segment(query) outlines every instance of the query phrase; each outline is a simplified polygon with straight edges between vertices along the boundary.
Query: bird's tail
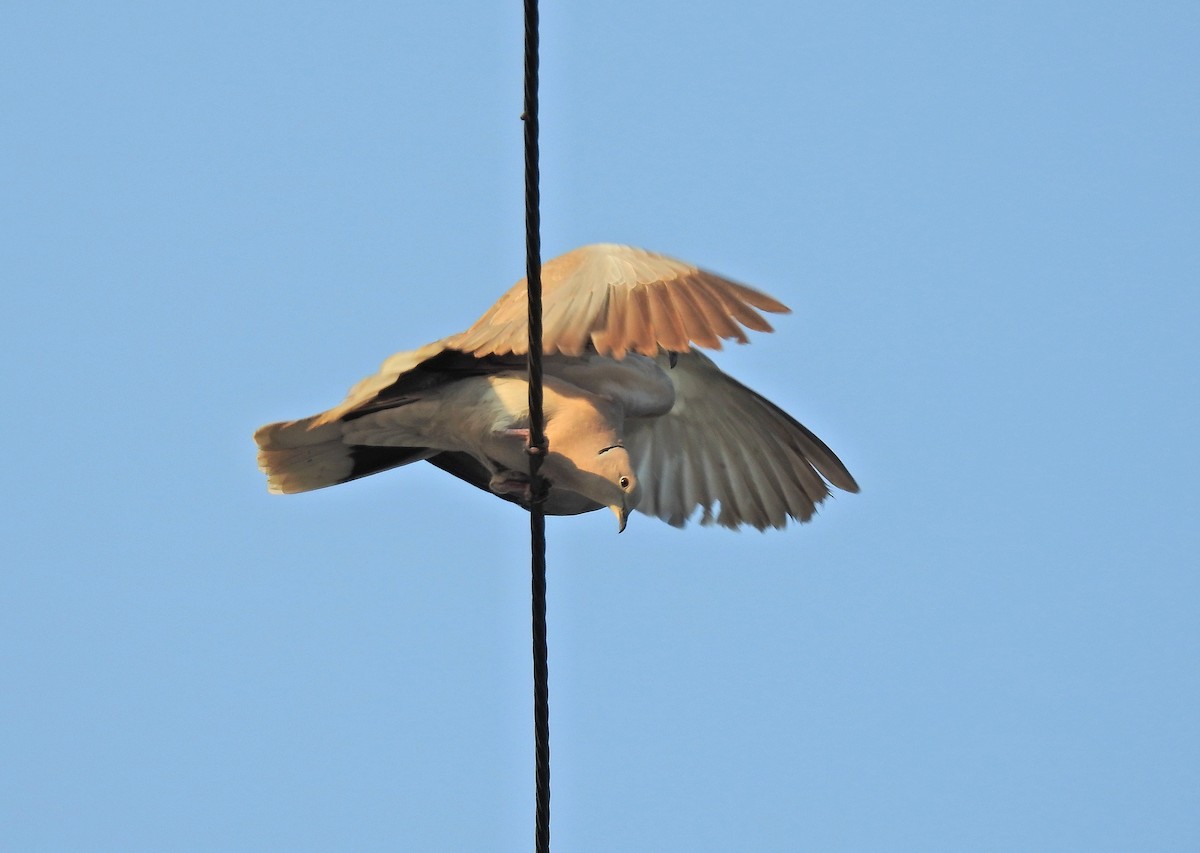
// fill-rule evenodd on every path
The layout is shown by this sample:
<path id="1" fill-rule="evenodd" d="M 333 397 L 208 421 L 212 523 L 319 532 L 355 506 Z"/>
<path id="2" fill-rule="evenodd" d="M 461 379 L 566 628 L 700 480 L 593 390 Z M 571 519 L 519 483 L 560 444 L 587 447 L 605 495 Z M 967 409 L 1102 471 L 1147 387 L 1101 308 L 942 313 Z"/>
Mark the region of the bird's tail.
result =
<path id="1" fill-rule="evenodd" d="M 348 444 L 343 441 L 341 421 L 314 426 L 320 415 L 298 420 L 269 424 L 256 431 L 254 437 L 258 447 L 258 465 L 268 478 L 268 489 L 271 493 L 288 494 L 308 491 L 338 484 L 432 456 L 435 452 L 425 448 L 397 447 L 378 447 Z"/>

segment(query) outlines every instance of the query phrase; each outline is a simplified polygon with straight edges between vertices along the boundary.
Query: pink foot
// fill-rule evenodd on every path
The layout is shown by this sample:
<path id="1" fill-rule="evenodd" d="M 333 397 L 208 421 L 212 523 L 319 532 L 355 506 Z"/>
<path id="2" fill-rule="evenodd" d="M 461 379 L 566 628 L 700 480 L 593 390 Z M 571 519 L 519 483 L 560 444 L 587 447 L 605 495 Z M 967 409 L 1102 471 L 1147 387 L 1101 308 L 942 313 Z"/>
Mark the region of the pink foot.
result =
<path id="1" fill-rule="evenodd" d="M 532 494 L 528 476 L 515 472 L 508 471 L 498 473 L 492 476 L 489 482 L 489 489 L 498 495 L 514 495 L 526 501 L 531 500 Z"/>
<path id="2" fill-rule="evenodd" d="M 545 454 L 548 450 L 548 439 L 543 435 L 543 443 L 538 450 L 530 447 L 530 441 L 531 437 L 529 428 L 508 428 L 499 432 L 501 434 L 510 437 L 514 437 L 523 439 L 526 452 L 531 455 Z"/>

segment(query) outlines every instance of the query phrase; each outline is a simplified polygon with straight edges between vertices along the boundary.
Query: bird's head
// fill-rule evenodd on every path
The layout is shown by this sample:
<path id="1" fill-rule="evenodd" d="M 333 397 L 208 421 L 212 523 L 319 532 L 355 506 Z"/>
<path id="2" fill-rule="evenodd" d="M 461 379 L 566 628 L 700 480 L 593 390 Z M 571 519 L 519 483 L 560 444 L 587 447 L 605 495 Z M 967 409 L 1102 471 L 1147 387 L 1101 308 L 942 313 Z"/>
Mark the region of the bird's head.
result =
<path id="1" fill-rule="evenodd" d="M 554 435 L 549 438 L 550 451 L 542 468 L 542 473 L 552 484 L 552 492 L 560 490 L 578 494 L 594 504 L 609 507 L 617 517 L 620 531 L 624 530 L 630 513 L 637 507 L 642 493 L 628 451 L 613 435 L 597 442 L 595 433 L 569 435 L 556 442 Z"/>
<path id="2" fill-rule="evenodd" d="M 545 386 L 549 452 L 541 472 L 552 483 L 552 488 L 576 493 L 594 504 L 609 507 L 617 517 L 620 531 L 624 530 L 630 512 L 637 507 L 641 494 L 633 463 L 622 439 L 624 419 L 622 409 L 610 399 L 585 392 L 575 386 L 548 377 Z"/>
<path id="3" fill-rule="evenodd" d="M 602 476 L 604 497 L 594 496 L 596 500 L 608 506 L 618 518 L 620 533 L 626 528 L 629 513 L 637 506 L 640 499 L 641 490 L 627 450 L 620 443 L 601 448 L 598 452 L 598 473 Z"/>

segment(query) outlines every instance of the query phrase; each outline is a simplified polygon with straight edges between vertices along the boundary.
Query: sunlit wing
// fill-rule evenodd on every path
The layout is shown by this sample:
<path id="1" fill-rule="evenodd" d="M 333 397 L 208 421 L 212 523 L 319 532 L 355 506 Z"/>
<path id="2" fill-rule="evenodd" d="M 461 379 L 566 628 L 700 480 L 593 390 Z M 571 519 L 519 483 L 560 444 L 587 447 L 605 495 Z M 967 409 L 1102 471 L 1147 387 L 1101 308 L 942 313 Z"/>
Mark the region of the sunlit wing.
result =
<path id="1" fill-rule="evenodd" d="M 590 346 L 601 354 L 620 358 L 630 351 L 654 357 L 661 349 L 685 353 L 693 345 L 720 350 L 722 339 L 747 342 L 744 329 L 766 332 L 773 330 L 759 312 L 786 313 L 789 309 L 768 295 L 678 260 L 636 248 L 612 244 L 596 244 L 579 248 L 543 264 L 543 351 L 578 356 Z M 523 278 L 467 330 L 442 341 L 448 347 L 477 355 L 527 353 L 527 284 Z"/>

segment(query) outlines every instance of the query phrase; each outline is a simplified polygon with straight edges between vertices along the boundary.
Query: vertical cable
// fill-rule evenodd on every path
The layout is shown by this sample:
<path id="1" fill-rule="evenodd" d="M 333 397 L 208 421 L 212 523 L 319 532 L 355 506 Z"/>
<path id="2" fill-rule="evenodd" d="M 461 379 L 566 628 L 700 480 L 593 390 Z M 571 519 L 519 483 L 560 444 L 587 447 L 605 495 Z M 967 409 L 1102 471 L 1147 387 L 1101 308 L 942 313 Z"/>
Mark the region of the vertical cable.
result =
<path id="1" fill-rule="evenodd" d="M 538 473 L 547 449 L 544 427 L 542 376 L 542 328 L 538 137 L 538 0 L 524 0 L 525 24 L 524 104 L 525 199 L 526 205 L 526 274 L 528 301 L 528 386 L 530 421 L 529 442 L 531 493 L 532 646 L 533 658 L 536 810 L 535 848 L 538 853 L 550 853 L 550 767 L 548 689 L 548 649 L 546 623 L 545 486 Z"/>

